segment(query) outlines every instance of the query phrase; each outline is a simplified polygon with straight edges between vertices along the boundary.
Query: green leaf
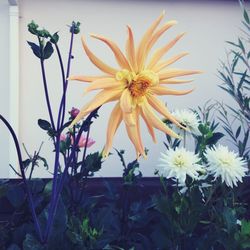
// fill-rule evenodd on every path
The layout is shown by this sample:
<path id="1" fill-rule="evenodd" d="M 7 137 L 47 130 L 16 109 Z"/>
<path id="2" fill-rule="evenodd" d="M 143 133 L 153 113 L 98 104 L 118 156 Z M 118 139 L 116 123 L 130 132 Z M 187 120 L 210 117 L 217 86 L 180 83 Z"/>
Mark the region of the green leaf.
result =
<path id="1" fill-rule="evenodd" d="M 229 233 L 233 231 L 232 230 L 236 228 L 237 227 L 236 220 L 237 222 L 236 211 L 234 209 L 227 207 L 225 207 L 223 213 L 223 217 L 225 221 L 225 223 L 227 227 L 227 229 Z"/>
<path id="2" fill-rule="evenodd" d="M 199 124 L 198 128 L 200 132 L 204 135 L 205 135 L 210 131 L 208 126 L 203 124 Z"/>
<path id="3" fill-rule="evenodd" d="M 247 24 L 250 24 L 250 22 L 248 14 L 246 10 L 244 9 L 243 15 L 245 20 Z"/>
<path id="4" fill-rule="evenodd" d="M 87 156 L 84 162 L 85 166 L 85 167 L 88 171 L 94 173 L 92 172 L 96 172 L 100 170 L 101 169 L 102 161 L 102 156 L 98 153 L 100 152 L 96 152 L 88 155 Z"/>
<path id="5" fill-rule="evenodd" d="M 56 33 L 54 33 L 51 37 L 50 41 L 52 42 L 50 43 L 56 44 L 59 40 L 59 36 L 57 31 Z"/>
<path id="6" fill-rule="evenodd" d="M 239 45 L 234 43 L 230 41 L 227 41 L 225 42 L 236 47 L 239 47 Z"/>
<path id="7" fill-rule="evenodd" d="M 241 126 L 239 126 L 236 132 L 236 140 L 240 134 L 241 130 Z"/>
<path id="8" fill-rule="evenodd" d="M 45 158 L 38 155 L 37 158 L 39 160 L 43 162 L 44 167 L 48 170 L 49 167 L 46 159 Z"/>
<path id="9" fill-rule="evenodd" d="M 39 127 L 44 130 L 47 131 L 51 129 L 51 125 L 48 121 L 41 119 L 39 119 L 38 122 Z"/>
<path id="10" fill-rule="evenodd" d="M 29 44 L 35 56 L 36 56 L 41 59 L 42 58 L 40 46 L 39 46 L 36 44 L 28 41 L 27 43 Z"/>
<path id="11" fill-rule="evenodd" d="M 250 236 L 250 221 L 244 220 L 242 220 L 241 223 L 241 234 L 243 235 Z"/>
<path id="12" fill-rule="evenodd" d="M 43 59 L 47 59 L 53 54 L 54 50 L 51 42 L 47 42 L 45 47 L 43 51 Z"/>
<path id="13" fill-rule="evenodd" d="M 215 133 L 214 133 L 212 137 L 207 140 L 207 144 L 209 145 L 213 145 L 217 143 L 224 135 L 223 133 L 217 132 Z"/>
<path id="14" fill-rule="evenodd" d="M 241 49 L 243 53 L 245 53 L 245 49 L 243 44 L 240 38 L 238 38 L 239 46 Z"/>
<path id="15" fill-rule="evenodd" d="M 33 20 L 26 26 L 28 26 L 28 30 L 31 34 L 36 35 L 37 35 L 37 28 L 39 27 Z"/>

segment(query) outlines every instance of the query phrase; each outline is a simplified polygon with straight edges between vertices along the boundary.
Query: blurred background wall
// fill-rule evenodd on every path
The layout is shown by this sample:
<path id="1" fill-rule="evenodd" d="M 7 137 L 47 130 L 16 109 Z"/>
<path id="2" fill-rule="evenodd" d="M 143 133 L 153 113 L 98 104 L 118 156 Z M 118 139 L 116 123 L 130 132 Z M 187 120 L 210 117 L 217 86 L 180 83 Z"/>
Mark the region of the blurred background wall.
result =
<path id="1" fill-rule="evenodd" d="M 34 19 L 38 24 L 52 32 L 59 31 L 60 37 L 59 45 L 62 51 L 63 57 L 66 63 L 70 36 L 67 25 L 74 21 L 81 21 L 81 34 L 85 34 L 89 47 L 108 64 L 115 65 L 115 61 L 111 52 L 101 43 L 89 37 L 89 33 L 101 34 L 112 39 L 123 49 L 126 41 L 126 24 L 131 25 L 135 35 L 135 41 L 138 41 L 149 26 L 162 11 L 166 10 L 166 16 L 163 22 L 173 19 L 177 20 L 178 24 L 170 30 L 160 39 L 155 48 L 160 47 L 181 32 L 187 32 L 183 39 L 175 46 L 167 56 L 173 55 L 186 50 L 191 54 L 183 59 L 174 66 L 179 68 L 203 70 L 204 74 L 192 76 L 196 80 L 191 84 L 183 85 L 182 90 L 195 86 L 195 92 L 185 96 L 166 96 L 162 98 L 167 104 L 169 109 L 196 108 L 210 99 L 222 101 L 230 105 L 234 105 L 233 101 L 217 86 L 220 82 L 216 71 L 220 66 L 220 60 L 226 60 L 226 40 L 234 40 L 240 32 L 241 11 L 237 1 L 170 1 L 129 0 L 125 1 L 105 0 L 19 0 L 20 20 L 20 40 L 19 45 L 20 61 L 20 85 L 19 120 L 20 142 L 25 144 L 29 152 L 33 153 L 39 147 L 41 142 L 45 141 L 40 155 L 48 158 L 49 164 L 53 163 L 51 142 L 44 131 L 38 128 L 37 123 L 38 118 L 48 119 L 42 83 L 39 61 L 32 53 L 26 41 L 34 41 L 34 37 L 27 32 L 27 24 Z M 145 146 L 149 151 L 147 160 L 140 159 L 141 169 L 145 177 L 153 175 L 160 153 L 165 150 L 163 143 L 165 135 L 161 133 L 157 133 L 158 144 L 153 144 L 144 126 L 143 127 L 143 138 Z M 77 35 L 74 41 L 73 58 L 71 70 L 71 74 L 97 75 L 99 71 L 91 63 L 83 51 L 80 39 L 81 35 Z M 46 62 L 46 69 L 50 92 L 53 98 L 52 102 L 53 110 L 57 113 L 61 91 L 60 72 L 57 58 L 55 56 Z M 99 118 L 95 122 L 91 130 L 91 137 L 98 142 L 88 152 L 101 150 L 105 142 L 107 121 L 113 104 L 108 104 L 101 108 Z M 5 63 L 8 59 L 7 53 L 8 39 L 0 39 L 1 63 L 1 111 L 8 116 L 5 98 L 8 96 L 8 69 Z M 86 85 L 84 83 L 70 82 L 69 88 L 67 109 L 69 110 L 73 107 L 82 107 L 93 95 L 82 96 L 83 90 Z M 134 160 L 135 156 L 134 149 L 128 139 L 124 126 L 120 126 L 114 141 L 114 148 L 126 150 L 125 158 L 128 162 Z M 96 176 L 121 176 L 122 168 L 118 157 L 115 153 L 104 162 L 102 170 Z M 1 162 L 0 175 L 4 177 L 8 172 L 8 154 L 6 150 L 7 140 L 6 132 L 1 130 L 0 153 Z M 6 15 L 1 16 L 7 1 L 0 0 L 1 33 L 8 25 Z M 43 177 L 50 175 L 42 166 L 35 171 L 36 176 Z M 193 148 L 191 139 L 188 147 Z"/>
<path id="2" fill-rule="evenodd" d="M 0 113 L 9 120 L 9 5 L 8 1 L 4 0 L 0 0 L 0 29 L 1 33 L 0 46 L 0 74 L 1 78 L 0 83 Z M 9 169 L 8 165 L 9 159 L 9 136 L 5 127 L 0 122 L 0 177 L 9 177 Z"/>

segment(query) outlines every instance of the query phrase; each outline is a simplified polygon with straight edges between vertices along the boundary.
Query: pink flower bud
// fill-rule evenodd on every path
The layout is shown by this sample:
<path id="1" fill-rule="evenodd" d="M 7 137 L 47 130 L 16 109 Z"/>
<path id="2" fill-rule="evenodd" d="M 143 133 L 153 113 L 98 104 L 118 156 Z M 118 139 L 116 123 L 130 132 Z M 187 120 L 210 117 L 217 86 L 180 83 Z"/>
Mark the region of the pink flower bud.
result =
<path id="1" fill-rule="evenodd" d="M 70 112 L 71 118 L 73 118 L 73 119 L 79 114 L 80 110 L 76 108 L 73 107 Z"/>
<path id="2" fill-rule="evenodd" d="M 86 142 L 86 137 L 82 135 L 79 140 L 78 145 L 79 148 L 81 148 L 85 147 Z M 86 146 L 88 148 L 92 146 L 95 142 L 93 139 L 89 138 L 88 141 L 87 145 Z M 75 144 L 74 143 L 73 137 L 71 137 L 71 145 Z"/>
<path id="3" fill-rule="evenodd" d="M 60 141 L 66 141 L 66 135 L 65 134 L 61 134 L 60 137 Z"/>

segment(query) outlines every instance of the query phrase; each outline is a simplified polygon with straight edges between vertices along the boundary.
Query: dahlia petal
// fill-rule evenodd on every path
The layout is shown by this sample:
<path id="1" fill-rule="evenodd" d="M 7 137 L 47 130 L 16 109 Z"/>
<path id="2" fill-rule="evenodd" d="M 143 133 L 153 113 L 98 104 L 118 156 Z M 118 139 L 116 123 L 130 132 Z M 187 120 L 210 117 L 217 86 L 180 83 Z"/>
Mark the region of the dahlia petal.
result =
<path id="1" fill-rule="evenodd" d="M 110 87 L 114 88 L 121 87 L 122 89 L 122 83 L 117 81 L 116 79 L 112 78 L 104 78 L 102 79 L 98 79 L 92 82 L 85 90 L 85 92 L 88 92 L 94 90 L 101 89 L 112 88 Z"/>
<path id="2" fill-rule="evenodd" d="M 137 69 L 137 64 L 135 50 L 134 42 L 133 33 L 131 29 L 131 27 L 127 26 L 128 32 L 128 37 L 126 45 L 126 51 L 127 57 L 132 67 L 133 71 L 137 72 L 138 68 Z"/>
<path id="3" fill-rule="evenodd" d="M 109 119 L 107 130 L 106 139 L 106 143 L 103 152 L 103 156 L 106 157 L 107 157 L 112 146 L 113 139 L 116 132 L 122 120 L 122 111 L 121 111 L 119 102 L 118 102 L 112 111 L 112 112 Z"/>
<path id="4" fill-rule="evenodd" d="M 175 77 L 183 76 L 188 75 L 198 74 L 202 73 L 202 71 L 194 70 L 190 70 L 174 69 L 168 69 L 159 74 L 159 78 L 160 82 L 162 80 L 169 79 Z"/>
<path id="5" fill-rule="evenodd" d="M 83 47 L 87 55 L 93 64 L 97 65 L 95 66 L 97 67 L 102 71 L 110 75 L 115 75 L 118 70 L 111 67 L 106 64 L 98 58 L 91 52 L 87 46 L 86 41 L 85 43 L 84 37 L 82 37 L 82 41 Z"/>
<path id="6" fill-rule="evenodd" d="M 157 27 L 161 21 L 165 14 L 165 12 L 162 12 L 162 13 L 153 23 L 145 33 L 140 42 L 138 47 L 136 55 L 138 66 L 138 70 L 140 71 L 143 67 L 143 61 L 145 50 L 146 47 L 149 41 L 149 40 L 152 36 L 152 35 Z"/>
<path id="7" fill-rule="evenodd" d="M 144 159 L 146 157 L 145 154 L 144 149 L 140 143 L 139 138 L 137 126 L 129 126 L 126 124 L 125 123 L 126 127 L 127 133 L 136 150 L 136 152 L 138 152 L 142 155 L 143 155 Z M 138 158 L 138 155 L 137 156 Z"/>
<path id="8" fill-rule="evenodd" d="M 68 80 L 75 80 L 85 82 L 92 82 L 99 79 L 105 78 L 108 76 L 91 76 L 77 75 L 73 75 L 69 77 L 68 76 Z"/>
<path id="9" fill-rule="evenodd" d="M 97 35 L 93 34 L 90 36 L 92 37 L 102 41 L 108 45 L 113 52 L 117 62 L 120 66 L 122 68 L 124 68 L 130 70 L 130 66 L 126 58 L 117 45 L 112 41 L 102 36 Z"/>
<path id="10" fill-rule="evenodd" d="M 142 111 L 147 120 L 152 124 L 152 126 L 158 129 L 171 136 L 176 138 L 180 138 L 179 135 L 178 135 L 163 123 L 154 113 L 152 109 L 148 103 L 146 102 L 148 101 L 144 101 L 141 105 Z"/>
<path id="11" fill-rule="evenodd" d="M 149 95 L 149 97 L 147 99 L 148 103 L 158 112 L 161 114 L 167 119 L 176 125 L 185 130 L 186 130 L 186 127 L 182 126 L 174 117 L 169 111 L 162 101 L 158 99 L 153 95 Z"/>
<path id="12" fill-rule="evenodd" d="M 156 64 L 152 69 L 152 71 L 156 72 L 157 73 L 161 70 L 174 63 L 185 56 L 189 54 L 188 52 L 184 52 L 182 53 L 181 53 L 172 57 L 171 58 L 167 60 Z"/>
<path id="13" fill-rule="evenodd" d="M 145 54 L 145 60 L 150 50 L 160 37 L 163 34 L 170 28 L 176 24 L 177 24 L 177 21 L 173 20 L 169 21 L 162 26 L 155 34 L 153 34 L 145 50 L 144 56 Z"/>
<path id="14" fill-rule="evenodd" d="M 148 65 L 147 68 L 150 69 L 160 60 L 162 56 L 170 50 L 177 42 L 178 41 L 183 37 L 185 33 L 183 33 L 177 36 L 177 37 L 161 48 L 156 50 L 152 56 Z"/>
<path id="15" fill-rule="evenodd" d="M 193 81 L 193 79 L 188 80 L 180 79 L 176 79 L 173 78 L 169 79 L 160 81 L 160 84 L 179 84 L 188 83 Z"/>
<path id="16" fill-rule="evenodd" d="M 144 149 L 144 147 L 142 141 L 141 135 L 140 122 L 140 116 L 139 118 L 140 112 L 138 106 L 135 111 L 135 117 L 137 130 L 139 142 L 141 148 Z"/>
<path id="17" fill-rule="evenodd" d="M 99 93 L 88 103 L 84 106 L 83 107 L 80 112 L 70 125 L 70 128 L 82 119 L 88 114 L 105 103 L 110 101 L 118 99 L 120 96 L 122 91 L 120 90 L 104 90 Z"/>
<path id="18" fill-rule="evenodd" d="M 136 123 L 135 118 L 133 114 L 133 112 L 129 113 L 124 113 L 123 111 L 123 119 L 126 125 L 129 126 L 136 126 Z"/>
<path id="19" fill-rule="evenodd" d="M 150 89 L 152 92 L 153 93 L 157 95 L 184 95 L 189 93 L 193 91 L 195 89 L 187 90 L 175 90 L 167 88 L 163 86 L 158 86 L 154 87 L 151 87 Z"/>
<path id="20" fill-rule="evenodd" d="M 131 113 L 133 110 L 133 101 L 130 91 L 128 89 L 124 89 L 126 90 L 123 90 L 120 100 L 120 106 L 123 112 L 127 113 Z"/>
<path id="21" fill-rule="evenodd" d="M 140 113 L 142 117 L 146 124 L 148 130 L 151 136 L 154 143 L 157 143 L 156 137 L 154 131 L 154 129 L 150 122 L 147 118 L 140 109 Z"/>

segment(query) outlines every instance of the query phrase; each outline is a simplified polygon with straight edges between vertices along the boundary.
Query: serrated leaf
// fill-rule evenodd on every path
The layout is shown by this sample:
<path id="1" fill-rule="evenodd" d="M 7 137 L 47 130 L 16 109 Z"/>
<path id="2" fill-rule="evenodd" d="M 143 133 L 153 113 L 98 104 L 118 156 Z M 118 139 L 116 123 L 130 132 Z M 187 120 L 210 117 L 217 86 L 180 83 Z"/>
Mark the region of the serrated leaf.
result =
<path id="1" fill-rule="evenodd" d="M 98 153 L 100 152 L 96 152 L 88 155 L 87 156 L 84 162 L 85 168 L 90 172 L 98 172 L 96 171 L 100 170 L 102 163 L 102 156 Z"/>

